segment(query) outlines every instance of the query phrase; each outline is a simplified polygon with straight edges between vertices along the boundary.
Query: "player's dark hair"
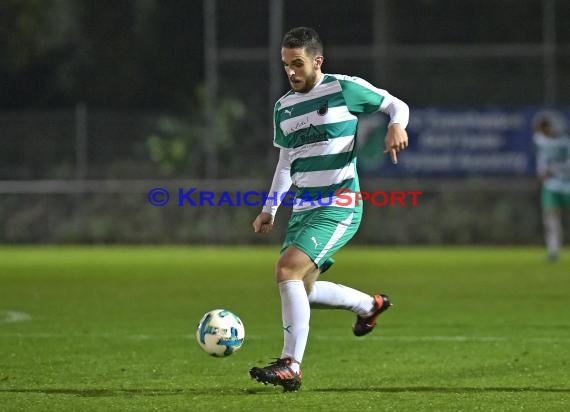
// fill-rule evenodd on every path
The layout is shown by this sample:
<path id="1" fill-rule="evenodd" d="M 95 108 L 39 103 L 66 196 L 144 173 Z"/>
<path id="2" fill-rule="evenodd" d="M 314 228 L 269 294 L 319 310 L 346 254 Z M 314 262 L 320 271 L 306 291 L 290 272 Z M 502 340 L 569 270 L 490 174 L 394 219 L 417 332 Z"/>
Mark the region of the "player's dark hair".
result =
<path id="1" fill-rule="evenodd" d="M 282 48 L 305 48 L 306 52 L 313 57 L 323 54 L 323 46 L 318 34 L 314 29 L 307 27 L 297 27 L 288 31 L 284 36 L 282 42 Z"/>
<path id="2" fill-rule="evenodd" d="M 534 129 L 542 132 L 549 135 L 553 133 L 553 127 L 554 127 L 552 119 L 548 116 L 546 115 L 542 115 L 534 120 Z"/>
<path id="3" fill-rule="evenodd" d="M 540 129 L 551 127 L 552 125 L 552 124 L 551 120 L 547 117 L 540 117 L 537 123 L 538 128 L 542 128 Z"/>

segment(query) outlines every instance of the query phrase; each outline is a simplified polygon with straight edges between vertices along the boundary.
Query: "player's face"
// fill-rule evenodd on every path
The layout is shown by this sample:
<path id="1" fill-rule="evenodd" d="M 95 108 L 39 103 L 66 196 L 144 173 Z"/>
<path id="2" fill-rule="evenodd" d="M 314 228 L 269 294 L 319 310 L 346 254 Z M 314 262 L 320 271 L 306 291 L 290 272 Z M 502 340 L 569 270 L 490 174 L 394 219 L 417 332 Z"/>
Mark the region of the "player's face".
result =
<path id="1" fill-rule="evenodd" d="M 547 123 L 542 125 L 541 130 L 545 136 L 553 138 L 557 136 L 556 135 L 553 128 L 551 124 Z"/>
<path id="2" fill-rule="evenodd" d="M 282 48 L 281 53 L 283 65 L 292 89 L 296 92 L 305 93 L 311 90 L 320 78 L 323 56 L 312 56 L 307 53 L 305 48 Z"/>

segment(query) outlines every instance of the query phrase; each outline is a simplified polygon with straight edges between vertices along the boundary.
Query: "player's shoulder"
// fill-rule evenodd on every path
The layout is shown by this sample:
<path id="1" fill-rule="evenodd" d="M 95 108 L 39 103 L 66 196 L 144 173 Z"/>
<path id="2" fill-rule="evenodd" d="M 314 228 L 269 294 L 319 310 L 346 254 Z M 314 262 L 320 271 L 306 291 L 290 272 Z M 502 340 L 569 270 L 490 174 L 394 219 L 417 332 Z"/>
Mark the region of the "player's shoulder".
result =
<path id="1" fill-rule="evenodd" d="M 535 145 L 540 149 L 545 148 L 543 149 L 549 150 L 562 149 L 570 147 L 570 137 L 566 136 L 559 136 L 554 138 L 548 137 L 542 133 L 536 131 L 533 136 L 533 140 Z"/>
<path id="2" fill-rule="evenodd" d="M 341 82 L 360 83 L 364 83 L 368 84 L 370 83 L 366 80 L 358 76 L 342 74 L 327 74 L 326 76 L 331 77 L 330 81 L 336 80 Z"/>
<path id="3" fill-rule="evenodd" d="M 276 102 L 274 108 L 275 110 L 279 110 L 283 104 L 284 101 L 295 94 L 293 90 L 289 90 L 289 91 L 279 98 Z"/>
<path id="4" fill-rule="evenodd" d="M 533 134 L 533 140 L 535 144 L 542 147 L 543 146 L 551 146 L 555 145 L 560 142 L 560 139 L 555 139 L 547 136 L 543 133 L 539 131 L 538 131 Z"/>
<path id="5" fill-rule="evenodd" d="M 543 142 L 547 139 L 546 138 L 542 133 L 538 132 L 534 132 L 532 138 L 535 143 L 538 144 L 545 143 Z"/>
<path id="6" fill-rule="evenodd" d="M 344 92 L 354 92 L 358 93 L 366 90 L 367 92 L 372 91 L 376 93 L 380 93 L 382 91 L 368 81 L 360 77 L 352 75 L 338 74 L 332 74 L 328 76 L 331 76 L 334 80 L 338 81 L 341 87 Z"/>
<path id="7" fill-rule="evenodd" d="M 359 79 L 359 77 L 350 75 L 342 74 L 337 74 L 339 73 L 335 74 L 325 74 L 325 78 L 328 77 L 333 80 L 341 80 L 352 81 L 355 79 Z"/>

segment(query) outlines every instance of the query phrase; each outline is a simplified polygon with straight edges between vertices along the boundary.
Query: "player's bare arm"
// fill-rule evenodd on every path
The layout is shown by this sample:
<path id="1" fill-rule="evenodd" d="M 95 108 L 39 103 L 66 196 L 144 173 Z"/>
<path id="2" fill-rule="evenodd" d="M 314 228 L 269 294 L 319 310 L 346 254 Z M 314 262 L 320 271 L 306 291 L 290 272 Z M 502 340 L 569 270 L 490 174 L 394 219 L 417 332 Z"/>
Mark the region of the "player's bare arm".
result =
<path id="1" fill-rule="evenodd" d="M 393 123 L 388 129 L 385 139 L 385 149 L 384 153 L 389 153 L 392 161 L 396 165 L 398 161 L 397 158 L 397 153 L 402 150 L 408 147 L 408 138 L 406 130 L 398 123 Z"/>

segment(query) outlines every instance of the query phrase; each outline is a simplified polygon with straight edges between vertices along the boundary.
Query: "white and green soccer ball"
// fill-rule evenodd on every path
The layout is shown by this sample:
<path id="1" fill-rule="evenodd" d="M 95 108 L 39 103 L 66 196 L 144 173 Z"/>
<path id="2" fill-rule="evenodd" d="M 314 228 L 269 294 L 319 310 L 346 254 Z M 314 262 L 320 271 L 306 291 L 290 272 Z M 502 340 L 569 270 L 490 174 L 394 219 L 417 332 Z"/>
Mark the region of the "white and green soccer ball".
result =
<path id="1" fill-rule="evenodd" d="M 216 357 L 223 357 L 231 355 L 242 346 L 245 336 L 244 326 L 239 317 L 229 310 L 223 309 L 216 309 L 206 313 L 199 322 L 196 334 L 196 338 L 201 348 L 207 353 Z"/>

